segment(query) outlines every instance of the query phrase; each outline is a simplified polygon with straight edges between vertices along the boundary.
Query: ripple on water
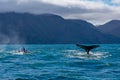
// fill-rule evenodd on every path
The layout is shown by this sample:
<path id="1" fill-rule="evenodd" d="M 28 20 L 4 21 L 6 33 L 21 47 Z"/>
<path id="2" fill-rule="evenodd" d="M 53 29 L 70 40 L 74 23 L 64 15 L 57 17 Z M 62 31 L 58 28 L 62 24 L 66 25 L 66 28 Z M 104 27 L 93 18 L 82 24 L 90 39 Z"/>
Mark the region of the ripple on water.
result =
<path id="1" fill-rule="evenodd" d="M 98 50 L 93 52 L 90 52 L 90 55 L 87 55 L 86 53 L 76 49 L 75 48 L 72 44 L 70 48 L 69 44 L 68 46 L 61 45 L 63 46 L 58 45 L 54 46 L 55 45 L 51 45 L 47 48 L 51 48 L 46 50 L 47 46 L 46 44 L 44 47 L 44 48 L 40 45 L 37 47 L 33 45 L 32 46 L 28 46 L 28 49 L 32 48 L 31 49 L 37 52 L 33 52 L 34 54 L 23 55 L 17 54 L 17 55 L 11 52 L 11 55 L 9 52 L 5 51 L 0 52 L 0 80 L 119 80 L 120 71 L 119 66 L 120 68 L 119 54 L 119 50 L 113 49 L 113 47 L 107 46 L 103 48 L 102 49 L 98 48 Z M 10 48 L 7 50 L 10 51 L 15 50 Z M 119 48 L 118 46 L 117 49 Z"/>
<path id="2" fill-rule="evenodd" d="M 94 52 L 96 53 L 90 52 L 90 54 L 89 55 L 84 52 L 70 52 L 72 53 L 68 53 L 66 56 L 70 58 L 74 58 L 85 59 L 97 60 L 111 56 L 110 54 L 106 54 L 109 52 Z"/>

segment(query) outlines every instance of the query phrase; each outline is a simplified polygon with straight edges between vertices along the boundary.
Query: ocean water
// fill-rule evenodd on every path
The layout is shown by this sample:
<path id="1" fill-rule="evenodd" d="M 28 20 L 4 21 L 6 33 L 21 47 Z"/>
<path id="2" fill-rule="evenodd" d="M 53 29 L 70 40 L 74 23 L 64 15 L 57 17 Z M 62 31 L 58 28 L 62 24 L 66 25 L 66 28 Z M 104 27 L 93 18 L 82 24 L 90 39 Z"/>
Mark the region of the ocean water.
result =
<path id="1" fill-rule="evenodd" d="M 0 45 L 0 80 L 120 80 L 120 45 L 118 44 L 104 44 L 100 45 L 100 47 L 95 49 L 90 52 L 90 55 L 87 55 L 85 51 L 79 48 L 73 44 L 56 44 L 52 45 Z M 15 51 L 22 47 L 26 47 L 25 48 L 31 52 L 27 54 L 18 53 Z"/>

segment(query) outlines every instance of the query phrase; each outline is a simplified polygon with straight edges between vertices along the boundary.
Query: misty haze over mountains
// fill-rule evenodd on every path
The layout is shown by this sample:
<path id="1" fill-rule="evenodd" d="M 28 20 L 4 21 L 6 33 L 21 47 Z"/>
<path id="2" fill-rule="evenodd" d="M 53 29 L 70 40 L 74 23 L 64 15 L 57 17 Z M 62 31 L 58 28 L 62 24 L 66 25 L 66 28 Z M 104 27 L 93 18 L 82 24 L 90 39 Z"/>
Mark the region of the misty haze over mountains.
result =
<path id="1" fill-rule="evenodd" d="M 120 29 L 120 22 L 119 20 L 115 20 L 107 23 L 98 27 L 96 27 L 90 23 L 83 20 L 71 19 L 65 19 L 57 15 L 49 14 L 42 14 L 38 15 L 26 13 L 21 13 L 10 12 L 6 13 L 0 13 L 0 44 L 49 44 L 66 43 L 70 43 L 75 44 L 73 43 L 90 44 L 109 43 L 120 43 L 120 35 L 119 37 Z"/>

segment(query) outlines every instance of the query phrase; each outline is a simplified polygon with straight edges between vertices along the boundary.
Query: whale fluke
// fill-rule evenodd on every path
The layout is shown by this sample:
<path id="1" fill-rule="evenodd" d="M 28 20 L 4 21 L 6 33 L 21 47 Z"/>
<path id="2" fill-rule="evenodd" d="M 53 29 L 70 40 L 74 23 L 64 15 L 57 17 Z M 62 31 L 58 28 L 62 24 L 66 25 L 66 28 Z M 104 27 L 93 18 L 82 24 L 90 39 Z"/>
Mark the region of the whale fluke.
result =
<path id="1" fill-rule="evenodd" d="M 98 45 L 91 45 L 89 46 L 77 44 L 75 45 L 83 49 L 87 52 L 88 55 L 89 53 L 89 51 L 98 47 L 100 46 Z"/>

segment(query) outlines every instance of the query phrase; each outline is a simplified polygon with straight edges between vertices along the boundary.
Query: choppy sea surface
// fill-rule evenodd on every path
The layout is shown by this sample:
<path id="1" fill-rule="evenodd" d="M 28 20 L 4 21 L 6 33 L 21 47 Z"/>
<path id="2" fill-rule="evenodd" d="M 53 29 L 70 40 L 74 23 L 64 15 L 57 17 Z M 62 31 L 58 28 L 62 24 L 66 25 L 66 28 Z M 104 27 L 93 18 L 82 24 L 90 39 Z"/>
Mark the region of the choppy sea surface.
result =
<path id="1" fill-rule="evenodd" d="M 120 44 L 103 44 L 99 47 L 95 49 L 90 52 L 90 56 L 89 54 L 88 56 L 84 50 L 79 48 L 76 45 L 72 44 L 56 44 L 52 45 L 0 45 L 0 80 L 120 80 Z M 31 52 L 27 54 L 18 53 L 15 51 L 22 47 L 26 47 L 25 48 Z"/>

